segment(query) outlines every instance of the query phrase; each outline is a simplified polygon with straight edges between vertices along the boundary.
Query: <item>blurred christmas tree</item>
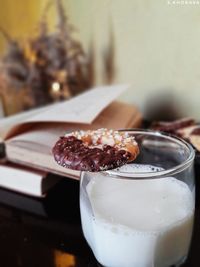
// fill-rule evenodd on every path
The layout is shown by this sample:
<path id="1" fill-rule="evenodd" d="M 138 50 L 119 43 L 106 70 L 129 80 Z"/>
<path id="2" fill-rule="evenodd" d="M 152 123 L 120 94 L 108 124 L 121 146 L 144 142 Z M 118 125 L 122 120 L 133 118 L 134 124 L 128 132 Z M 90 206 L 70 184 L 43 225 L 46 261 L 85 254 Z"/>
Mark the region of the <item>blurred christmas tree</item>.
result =
<path id="1" fill-rule="evenodd" d="M 8 45 L 7 50 L 0 63 L 0 88 L 3 85 L 5 92 L 5 88 L 16 91 L 23 90 L 25 98 L 20 100 L 24 102 L 23 109 L 27 109 L 34 106 L 39 106 L 71 97 L 89 88 L 94 82 L 94 68 L 93 57 L 91 54 L 87 56 L 84 52 L 81 43 L 76 40 L 73 36 L 74 32 L 74 28 L 70 23 L 63 7 L 61 0 L 55 0 L 54 3 L 56 7 L 58 20 L 54 33 L 49 32 L 46 16 L 52 2 L 49 2 L 45 8 L 44 12 L 39 25 L 39 30 L 34 38 L 27 40 L 25 44 L 24 44 L 12 39 L 2 28 L 1 31 L 7 41 Z"/>

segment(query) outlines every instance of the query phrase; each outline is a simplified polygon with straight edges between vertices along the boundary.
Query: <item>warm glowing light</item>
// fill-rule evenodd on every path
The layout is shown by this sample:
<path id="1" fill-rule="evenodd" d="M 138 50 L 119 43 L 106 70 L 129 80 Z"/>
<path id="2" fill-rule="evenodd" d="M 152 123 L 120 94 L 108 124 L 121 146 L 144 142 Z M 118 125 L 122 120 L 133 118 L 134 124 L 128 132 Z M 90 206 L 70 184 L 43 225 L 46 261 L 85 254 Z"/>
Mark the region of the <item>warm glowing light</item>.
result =
<path id="1" fill-rule="evenodd" d="M 70 254 L 57 250 L 55 250 L 54 253 L 54 261 L 55 267 L 75 267 L 76 265 L 76 260 L 74 255 Z"/>
<path id="2" fill-rule="evenodd" d="M 55 94 L 56 93 L 60 91 L 60 84 L 58 82 L 54 82 L 52 85 L 52 90 Z"/>

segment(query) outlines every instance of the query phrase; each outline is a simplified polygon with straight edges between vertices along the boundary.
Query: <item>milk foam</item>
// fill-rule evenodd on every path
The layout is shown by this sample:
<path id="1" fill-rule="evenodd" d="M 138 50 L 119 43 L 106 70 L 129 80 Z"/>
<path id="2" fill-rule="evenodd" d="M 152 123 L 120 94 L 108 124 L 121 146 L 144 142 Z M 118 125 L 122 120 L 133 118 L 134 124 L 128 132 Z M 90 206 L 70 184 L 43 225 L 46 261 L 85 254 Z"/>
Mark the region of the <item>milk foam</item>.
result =
<path id="1" fill-rule="evenodd" d="M 162 179 L 140 180 L 135 180 L 119 179 L 102 176 L 101 174 L 87 174 L 94 176 L 86 187 L 92 211 L 88 209 L 85 202 L 81 200 L 81 211 L 82 223 L 84 234 L 94 253 L 99 262 L 105 266 L 110 267 L 166 267 L 175 263 L 187 255 L 189 245 L 191 236 L 194 208 L 194 198 L 187 184 L 172 177 Z M 150 165 L 128 164 L 120 168 L 121 172 L 152 172 L 164 170 Z"/>
<path id="2" fill-rule="evenodd" d="M 117 171 L 131 173 L 131 172 L 134 173 L 141 172 L 139 173 L 143 172 L 145 173 L 146 172 L 156 172 L 165 170 L 161 167 L 154 166 L 150 165 L 136 164 L 135 164 L 131 163 L 133 164 L 128 164 L 124 165 L 119 168 L 116 169 L 112 171 L 113 173 Z"/>

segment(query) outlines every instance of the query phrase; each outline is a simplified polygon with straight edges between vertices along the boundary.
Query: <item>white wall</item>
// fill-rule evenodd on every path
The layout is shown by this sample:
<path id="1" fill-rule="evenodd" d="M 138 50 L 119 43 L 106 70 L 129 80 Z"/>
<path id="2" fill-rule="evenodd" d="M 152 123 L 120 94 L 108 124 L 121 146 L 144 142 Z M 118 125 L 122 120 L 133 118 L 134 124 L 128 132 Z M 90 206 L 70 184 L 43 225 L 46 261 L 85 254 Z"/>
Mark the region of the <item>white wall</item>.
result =
<path id="1" fill-rule="evenodd" d="M 101 65 L 102 52 L 106 45 L 109 33 L 109 24 L 112 19 L 112 22 L 115 36 L 116 62 L 117 76 L 115 82 L 129 82 L 132 84 L 131 88 L 122 98 L 128 102 L 135 103 L 144 111 L 150 98 L 156 99 L 161 94 L 167 95 L 180 110 L 183 115 L 194 116 L 200 120 L 200 110 L 199 106 L 200 102 L 200 5 L 169 5 L 167 0 L 73 0 L 65 1 L 71 21 L 80 29 L 79 36 L 86 48 L 92 36 L 95 41 L 98 61 L 98 82 L 101 83 L 101 77 L 102 63 Z"/>

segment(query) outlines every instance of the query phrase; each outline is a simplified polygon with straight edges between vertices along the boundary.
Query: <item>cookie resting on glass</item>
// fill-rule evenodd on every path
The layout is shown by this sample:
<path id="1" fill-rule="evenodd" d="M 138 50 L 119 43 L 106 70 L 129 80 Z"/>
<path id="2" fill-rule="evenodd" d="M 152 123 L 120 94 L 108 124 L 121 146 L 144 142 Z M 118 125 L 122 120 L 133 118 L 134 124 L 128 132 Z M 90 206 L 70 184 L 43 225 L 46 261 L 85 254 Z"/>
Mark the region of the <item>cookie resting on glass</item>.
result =
<path id="1" fill-rule="evenodd" d="M 67 134 L 59 139 L 54 146 L 52 151 L 55 159 L 58 164 L 64 167 L 75 170 L 84 171 L 96 172 L 101 171 L 105 171 L 110 169 L 114 169 L 134 160 L 137 156 L 139 152 L 138 144 L 133 136 L 129 136 L 128 133 L 112 130 L 102 128 L 97 130 L 79 131 L 75 131 Z"/>

